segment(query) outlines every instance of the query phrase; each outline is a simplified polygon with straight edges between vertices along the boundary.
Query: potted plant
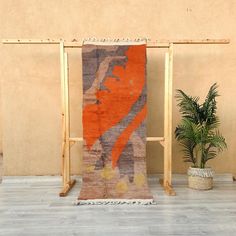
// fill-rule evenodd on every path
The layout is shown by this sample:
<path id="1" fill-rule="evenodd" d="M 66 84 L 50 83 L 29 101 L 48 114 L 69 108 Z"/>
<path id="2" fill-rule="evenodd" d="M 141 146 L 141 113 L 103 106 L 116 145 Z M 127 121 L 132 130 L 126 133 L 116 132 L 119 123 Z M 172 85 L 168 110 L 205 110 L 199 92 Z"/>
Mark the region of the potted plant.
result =
<path id="1" fill-rule="evenodd" d="M 211 168 L 206 166 L 206 163 L 217 156 L 217 154 L 227 147 L 224 137 L 220 133 L 218 129 L 220 124 L 219 119 L 216 114 L 217 108 L 217 104 L 216 99 L 219 95 L 217 89 L 217 84 L 215 83 L 210 88 L 205 100 L 201 105 L 199 102 L 199 97 L 193 97 L 188 95 L 181 90 L 177 90 L 176 98 L 180 109 L 179 110 L 182 116 L 180 123 L 176 128 L 175 132 L 175 136 L 183 148 L 184 157 L 184 162 L 191 162 L 192 166 L 188 170 L 188 180 L 190 188 L 202 190 L 212 189 L 213 185 L 213 171 Z"/>

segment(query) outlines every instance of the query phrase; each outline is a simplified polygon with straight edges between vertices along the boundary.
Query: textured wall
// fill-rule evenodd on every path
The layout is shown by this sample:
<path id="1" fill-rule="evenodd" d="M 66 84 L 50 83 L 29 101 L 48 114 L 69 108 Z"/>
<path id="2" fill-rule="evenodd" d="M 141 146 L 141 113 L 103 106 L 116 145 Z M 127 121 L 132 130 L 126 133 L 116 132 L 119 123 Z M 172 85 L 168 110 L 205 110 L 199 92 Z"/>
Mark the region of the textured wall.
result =
<path id="1" fill-rule="evenodd" d="M 236 88 L 236 33 L 235 29 L 236 15 L 236 0 L 198 0 L 103 0 L 50 0 L 46 1 L 30 0 L 0 0 L 0 38 L 63 38 L 67 40 L 91 36 L 116 38 L 117 37 L 148 37 L 154 39 L 170 39 L 231 38 L 231 45 L 180 45 L 175 47 L 174 58 L 174 89 L 180 88 L 193 95 L 205 96 L 210 85 L 215 82 L 219 83 L 221 96 L 218 104 L 221 121 L 221 131 L 225 135 L 228 145 L 228 150 L 210 163 L 218 172 L 236 172 L 234 145 L 236 129 L 236 106 L 234 101 Z M 60 170 L 60 151 L 61 131 L 60 98 L 59 47 L 54 45 L 1 45 L 0 50 L 1 103 L 2 109 L 0 116 L 2 126 L 0 130 L 3 135 L 0 140 L 4 153 L 5 175 L 31 175 L 58 174 Z M 163 135 L 163 100 L 164 54 L 165 50 L 161 49 L 157 50 L 148 49 L 148 136 Z M 82 134 L 81 121 L 81 74 L 81 53 L 80 49 L 69 50 L 72 123 L 71 136 L 77 136 Z M 148 169 L 149 173 L 163 172 L 163 150 L 159 144 L 149 143 L 147 147 L 148 157 Z M 182 161 L 179 145 L 173 139 L 173 172 L 184 173 L 187 167 Z M 79 173 L 81 164 L 81 146 L 77 144 L 72 147 L 72 167 L 73 173 Z M 173 109 L 173 130 L 179 120 L 178 109 L 174 100 Z"/>

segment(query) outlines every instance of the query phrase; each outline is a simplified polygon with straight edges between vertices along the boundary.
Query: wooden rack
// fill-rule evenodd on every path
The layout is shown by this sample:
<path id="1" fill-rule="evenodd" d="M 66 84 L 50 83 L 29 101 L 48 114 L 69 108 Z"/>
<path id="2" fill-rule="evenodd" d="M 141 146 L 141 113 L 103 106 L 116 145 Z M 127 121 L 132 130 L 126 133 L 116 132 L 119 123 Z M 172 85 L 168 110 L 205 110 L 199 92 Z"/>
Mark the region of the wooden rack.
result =
<path id="1" fill-rule="evenodd" d="M 62 128 L 62 152 L 61 156 L 62 162 L 62 178 L 63 186 L 59 196 L 66 196 L 75 183 L 75 180 L 71 180 L 70 167 L 70 147 L 76 142 L 83 142 L 83 137 L 70 137 L 70 110 L 69 85 L 68 68 L 69 70 L 68 61 L 68 55 L 65 51 L 66 48 L 82 48 L 82 41 L 73 40 L 69 42 L 67 42 L 61 39 L 5 39 L 1 41 L 4 44 L 58 44 L 60 52 L 60 66 L 61 82 Z M 171 41 L 167 40 L 159 41 L 147 41 L 147 48 L 167 48 L 167 52 L 165 54 L 165 69 L 164 114 L 164 137 L 147 137 L 147 142 L 159 142 L 164 148 L 164 177 L 160 182 L 168 195 L 174 195 L 176 194 L 172 186 L 172 100 L 173 96 L 172 92 L 173 74 L 173 49 L 175 44 L 227 44 L 231 41 L 227 39 L 206 39 L 202 40 L 175 40 Z"/>

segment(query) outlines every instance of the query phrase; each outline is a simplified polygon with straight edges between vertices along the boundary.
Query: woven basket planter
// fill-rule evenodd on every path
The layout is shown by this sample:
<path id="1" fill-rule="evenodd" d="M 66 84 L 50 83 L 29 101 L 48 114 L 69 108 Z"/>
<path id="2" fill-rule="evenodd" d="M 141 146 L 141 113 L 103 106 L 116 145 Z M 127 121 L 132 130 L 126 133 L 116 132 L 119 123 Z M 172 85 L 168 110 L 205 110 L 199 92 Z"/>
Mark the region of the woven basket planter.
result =
<path id="1" fill-rule="evenodd" d="M 188 178 L 189 188 L 200 190 L 208 190 L 213 188 L 213 177 L 214 173 L 212 169 L 210 168 L 200 169 L 202 168 L 194 168 L 190 167 L 188 170 Z"/>

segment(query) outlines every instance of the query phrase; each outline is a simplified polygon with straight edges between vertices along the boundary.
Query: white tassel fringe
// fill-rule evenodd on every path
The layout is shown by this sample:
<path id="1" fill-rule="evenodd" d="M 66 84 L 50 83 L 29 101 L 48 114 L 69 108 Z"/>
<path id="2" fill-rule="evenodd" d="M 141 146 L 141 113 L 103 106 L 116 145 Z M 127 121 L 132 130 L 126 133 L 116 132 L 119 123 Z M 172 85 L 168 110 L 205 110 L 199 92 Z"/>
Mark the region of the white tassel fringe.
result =
<path id="1" fill-rule="evenodd" d="M 147 38 L 138 38 L 131 40 L 133 39 L 126 38 L 118 39 L 120 38 L 115 39 L 105 38 L 101 39 L 93 38 L 86 38 L 88 39 L 83 39 L 83 44 L 87 44 L 104 45 L 135 45 L 146 44 L 148 40 Z"/>
<path id="2" fill-rule="evenodd" d="M 89 200 L 77 200 L 76 205 L 128 205 L 156 205 L 156 202 L 152 199 L 91 199 Z"/>

